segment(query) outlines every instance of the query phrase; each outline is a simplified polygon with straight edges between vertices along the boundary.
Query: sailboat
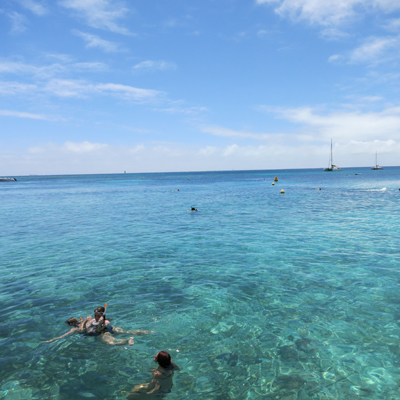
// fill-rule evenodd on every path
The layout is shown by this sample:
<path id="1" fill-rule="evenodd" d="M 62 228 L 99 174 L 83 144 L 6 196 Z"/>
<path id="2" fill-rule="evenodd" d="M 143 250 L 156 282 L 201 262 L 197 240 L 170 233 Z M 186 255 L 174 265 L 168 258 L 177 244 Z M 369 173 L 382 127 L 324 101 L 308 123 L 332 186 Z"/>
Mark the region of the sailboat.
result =
<path id="1" fill-rule="evenodd" d="M 343 170 L 340 168 L 333 164 L 332 147 L 332 138 L 331 140 L 331 150 L 330 154 L 329 167 L 324 169 L 324 171 L 338 171 Z"/>
<path id="2" fill-rule="evenodd" d="M 373 170 L 383 170 L 383 168 L 378 165 L 377 160 L 377 151 L 376 154 L 376 163 L 375 167 L 370 168 Z"/>

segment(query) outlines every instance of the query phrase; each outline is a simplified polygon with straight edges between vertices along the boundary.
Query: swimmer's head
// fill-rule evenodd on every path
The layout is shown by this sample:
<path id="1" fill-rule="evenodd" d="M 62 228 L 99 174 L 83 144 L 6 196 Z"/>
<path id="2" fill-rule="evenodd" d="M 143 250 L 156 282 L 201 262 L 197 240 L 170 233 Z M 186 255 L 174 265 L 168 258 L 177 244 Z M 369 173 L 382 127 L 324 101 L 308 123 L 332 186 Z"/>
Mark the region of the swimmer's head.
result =
<path id="1" fill-rule="evenodd" d="M 160 366 L 164 368 L 168 368 L 170 366 L 171 362 L 171 358 L 170 354 L 164 351 L 159 351 L 154 358 L 154 362 L 155 360 Z"/>
<path id="2" fill-rule="evenodd" d="M 102 306 L 97 307 L 94 311 L 96 321 L 97 320 L 101 318 L 103 315 L 104 317 L 105 308 Z"/>
<path id="3" fill-rule="evenodd" d="M 79 324 L 79 322 L 76 318 L 72 317 L 73 318 L 69 318 L 66 322 L 67 324 L 71 326 L 75 326 Z"/>

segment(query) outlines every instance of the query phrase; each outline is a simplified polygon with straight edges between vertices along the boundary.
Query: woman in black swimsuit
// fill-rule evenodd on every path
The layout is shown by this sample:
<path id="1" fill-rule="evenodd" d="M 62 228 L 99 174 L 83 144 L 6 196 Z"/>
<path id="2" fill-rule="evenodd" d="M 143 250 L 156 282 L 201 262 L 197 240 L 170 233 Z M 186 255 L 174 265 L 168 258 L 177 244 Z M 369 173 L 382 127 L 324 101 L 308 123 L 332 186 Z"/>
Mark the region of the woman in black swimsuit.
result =
<path id="1" fill-rule="evenodd" d="M 170 393 L 173 385 L 173 381 L 172 379 L 174 372 L 181 369 L 173 361 L 172 363 L 170 354 L 164 351 L 160 351 L 153 359 L 159 364 L 158 368 L 153 371 L 153 379 L 148 383 L 137 385 L 133 388 L 127 397 L 128 400 L 153 399 L 164 397 L 165 394 Z"/>

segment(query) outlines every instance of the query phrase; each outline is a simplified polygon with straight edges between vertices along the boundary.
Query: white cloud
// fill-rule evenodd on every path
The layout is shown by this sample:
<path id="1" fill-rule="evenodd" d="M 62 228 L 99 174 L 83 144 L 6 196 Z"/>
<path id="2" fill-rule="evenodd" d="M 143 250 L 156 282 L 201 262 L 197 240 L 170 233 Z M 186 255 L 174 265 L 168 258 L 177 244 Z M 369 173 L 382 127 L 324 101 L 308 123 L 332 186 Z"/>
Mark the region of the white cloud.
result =
<path id="1" fill-rule="evenodd" d="M 155 110 L 163 112 L 170 114 L 176 114 L 195 115 L 204 112 L 208 110 L 206 107 L 186 107 L 188 108 L 180 107 L 172 107 L 168 108 L 160 108 Z"/>
<path id="2" fill-rule="evenodd" d="M 43 115 L 29 113 L 16 111 L 6 110 L 0 110 L 0 116 L 6 116 L 11 117 L 24 118 L 40 120 L 51 120 L 53 119 Z"/>
<path id="3" fill-rule="evenodd" d="M 95 83 L 82 79 L 65 79 L 62 75 L 72 74 L 73 72 L 88 71 L 107 71 L 108 67 L 105 63 L 95 62 L 61 64 L 57 63 L 44 66 L 36 66 L 19 62 L 0 60 L 0 75 L 11 74 L 26 76 L 31 79 L 34 83 L 23 83 L 8 81 L 0 81 L 0 93 L 13 95 L 26 94 L 36 95 L 39 94 L 46 94 L 61 97 L 67 97 L 84 98 L 93 95 L 111 95 L 126 100 L 138 102 L 146 102 L 160 100 L 166 93 L 157 90 L 141 88 L 111 82 L 101 83 Z"/>
<path id="4" fill-rule="evenodd" d="M 330 56 L 328 60 L 330 62 L 335 62 L 339 61 L 343 59 L 343 56 L 336 54 L 331 56 Z"/>
<path id="5" fill-rule="evenodd" d="M 81 142 L 67 142 L 60 144 L 50 143 L 38 145 L 27 149 L 20 149 L 16 152 L 6 153 L 4 147 L 0 149 L 0 168 L 5 175 L 54 174 L 114 173 L 135 172 L 226 170 L 298 168 L 323 168 L 327 165 L 330 143 L 319 145 L 312 143 L 271 143 L 267 145 L 250 145 L 242 146 L 235 143 L 224 146 L 196 146 L 173 143 L 147 144 L 142 142 L 132 146 L 116 146 L 111 144 L 85 141 Z M 389 165 L 398 165 L 398 155 L 400 151 L 400 141 L 393 140 L 349 140 L 344 144 L 336 143 L 334 151 L 336 164 L 342 167 L 359 166 L 371 166 L 375 164 L 375 151 L 379 152 L 379 163 L 384 166 Z"/>
<path id="6" fill-rule="evenodd" d="M 109 146 L 106 144 L 97 143 L 93 143 L 86 141 L 78 143 L 76 142 L 72 142 L 66 141 L 68 142 L 65 142 L 61 149 L 67 152 L 76 153 L 91 153 L 100 151 L 108 148 Z"/>
<path id="7" fill-rule="evenodd" d="M 8 17 L 11 19 L 12 25 L 11 33 L 20 33 L 25 31 L 26 29 L 27 19 L 23 15 L 16 12 L 13 12 L 8 14 Z"/>
<path id="8" fill-rule="evenodd" d="M 388 30 L 391 31 L 395 32 L 399 32 L 400 30 L 400 18 L 395 18 L 393 19 L 389 19 L 386 23 L 384 27 Z"/>
<path id="9" fill-rule="evenodd" d="M 370 102 L 377 102 L 383 100 L 383 98 L 379 96 L 366 96 L 362 97 L 362 100 Z"/>
<path id="10" fill-rule="evenodd" d="M 104 71 L 108 70 L 108 66 L 106 64 L 99 62 L 71 63 L 66 63 L 62 64 L 58 63 L 42 66 L 36 66 L 19 62 L 4 60 L 0 60 L 0 73 L 6 74 L 25 75 L 29 75 L 39 79 L 47 79 L 59 75 L 80 71 Z"/>
<path id="11" fill-rule="evenodd" d="M 92 85 L 94 91 L 97 92 L 106 94 L 107 93 L 113 93 L 121 97 L 132 100 L 143 101 L 152 100 L 163 95 L 163 92 L 155 90 L 137 88 L 130 86 L 119 84 L 109 83 L 104 84 L 98 84 Z"/>
<path id="12" fill-rule="evenodd" d="M 73 61 L 73 58 L 69 55 L 65 54 L 53 53 L 49 53 L 45 55 L 45 56 L 50 59 L 56 59 L 65 63 L 69 63 Z"/>
<path id="13" fill-rule="evenodd" d="M 64 7 L 73 10 L 78 17 L 84 18 L 89 26 L 100 29 L 108 30 L 117 33 L 128 35 L 132 34 L 129 30 L 123 27 L 119 26 L 117 22 L 124 17 L 129 10 L 125 8 L 122 2 L 119 2 L 107 0 L 62 0 L 58 3 Z"/>
<path id="14" fill-rule="evenodd" d="M 238 145 L 237 144 L 233 144 L 228 146 L 222 152 L 223 157 L 227 157 L 232 156 L 238 153 L 240 149 Z"/>
<path id="15" fill-rule="evenodd" d="M 33 0 L 18 0 L 19 3 L 24 7 L 29 10 L 33 13 L 39 16 L 43 16 L 43 15 L 47 14 L 48 10 L 41 4 Z"/>
<path id="16" fill-rule="evenodd" d="M 207 146 L 203 148 L 201 148 L 199 149 L 199 153 L 201 156 L 205 156 L 207 157 L 211 156 L 217 152 L 218 150 L 218 148 L 214 146 Z"/>
<path id="17" fill-rule="evenodd" d="M 386 109 L 380 112 L 358 112 L 338 111 L 325 114 L 318 113 L 313 109 L 309 107 L 296 108 L 292 109 L 276 109 L 268 107 L 264 107 L 265 111 L 275 113 L 278 117 L 299 125 L 302 127 L 297 139 L 304 141 L 323 141 L 328 142 L 332 137 L 334 141 L 346 143 L 351 140 L 355 141 L 390 140 L 394 140 L 399 137 L 400 131 L 400 107 L 394 107 Z"/>
<path id="18" fill-rule="evenodd" d="M 149 144 L 141 143 L 131 146 L 117 146 L 110 144 L 85 141 L 81 142 L 66 142 L 62 144 L 48 143 L 25 149 L 20 149 L 16 153 L 0 155 L 0 168 L 5 175 L 56 174 L 109 173 L 137 172 L 224 170 L 235 170 L 295 168 L 323 168 L 327 165 L 330 144 L 318 145 L 310 143 L 293 144 L 289 142 L 279 144 L 275 143 L 264 145 L 241 146 L 235 143 L 225 146 L 197 146 L 174 143 Z M 351 166 L 372 166 L 375 162 L 375 151 L 379 152 L 379 163 L 384 166 L 398 164 L 398 155 L 400 151 L 400 142 L 395 140 L 379 140 L 365 141 L 348 141 L 344 144 L 336 143 L 334 151 L 336 164 L 342 167 Z"/>
<path id="19" fill-rule="evenodd" d="M 275 12 L 282 17 L 287 17 L 294 20 L 304 20 L 312 24 L 320 25 L 326 27 L 338 26 L 360 15 L 361 12 L 378 12 L 389 13 L 400 9 L 400 2 L 389 0 L 256 0 L 256 4 L 265 4 L 275 6 Z"/>
<path id="20" fill-rule="evenodd" d="M 80 71 L 83 70 L 89 71 L 100 72 L 108 71 L 109 69 L 108 65 L 101 62 L 82 62 L 80 63 L 76 63 L 70 64 L 70 68 L 74 70 Z"/>
<path id="21" fill-rule="evenodd" d="M 226 128 L 218 126 L 203 126 L 201 129 L 202 132 L 211 134 L 211 135 L 224 137 L 228 137 L 235 138 L 233 137 L 245 138 L 262 139 L 260 140 L 270 139 L 275 134 L 261 133 L 256 133 L 243 131 L 239 131 Z"/>
<path id="22" fill-rule="evenodd" d="M 163 95 L 163 92 L 147 89 L 138 88 L 126 85 L 111 83 L 99 83 L 95 84 L 80 80 L 52 79 L 41 88 L 41 91 L 49 93 L 49 94 L 61 97 L 74 97 L 81 98 L 89 96 L 89 95 L 98 94 L 104 95 L 111 94 L 124 99 L 140 102 L 144 102 L 154 100 Z"/>
<path id="23" fill-rule="evenodd" d="M 96 35 L 93 35 L 75 30 L 73 30 L 73 33 L 78 36 L 82 37 L 86 43 L 86 47 L 89 48 L 99 48 L 106 52 L 118 52 L 122 51 L 119 45 L 116 43 L 109 41 L 103 39 Z"/>
<path id="24" fill-rule="evenodd" d="M 364 44 L 352 51 L 348 58 L 350 63 L 364 63 L 362 62 L 371 63 L 378 63 L 384 61 L 388 56 L 391 57 L 393 56 L 392 50 L 397 50 L 400 46 L 400 37 L 378 38 L 373 37 L 366 40 Z M 398 54 L 394 56 L 398 58 Z M 391 53 L 389 56 L 389 52 Z"/>
<path id="25" fill-rule="evenodd" d="M 0 94 L 12 95 L 16 95 L 33 92 L 37 90 L 37 85 L 14 82 L 1 82 L 0 80 Z"/>
<path id="26" fill-rule="evenodd" d="M 399 52 L 400 46 L 400 36 L 396 36 L 392 37 L 370 37 L 364 40 L 363 44 L 349 52 L 345 54 L 336 54 L 329 57 L 328 61 L 333 63 L 338 62 L 345 62 L 351 64 L 358 64 L 363 63 L 373 65 L 400 58 Z"/>
<path id="27" fill-rule="evenodd" d="M 60 97 L 83 98 L 93 95 L 112 95 L 126 100 L 138 102 L 145 102 L 158 100 L 166 94 L 160 91 L 149 89 L 138 88 L 131 86 L 113 83 L 93 83 L 82 80 L 54 79 L 43 82 L 36 82 L 36 84 L 29 84 L 6 81 L 0 82 L 0 94 L 16 95 L 25 94 L 36 94 L 45 93 L 51 95 Z"/>
<path id="28" fill-rule="evenodd" d="M 163 70 L 174 70 L 177 68 L 176 64 L 175 64 L 171 62 L 162 61 L 156 61 L 149 60 L 138 63 L 132 68 L 136 71 L 141 71 L 146 70 L 150 71 Z"/>

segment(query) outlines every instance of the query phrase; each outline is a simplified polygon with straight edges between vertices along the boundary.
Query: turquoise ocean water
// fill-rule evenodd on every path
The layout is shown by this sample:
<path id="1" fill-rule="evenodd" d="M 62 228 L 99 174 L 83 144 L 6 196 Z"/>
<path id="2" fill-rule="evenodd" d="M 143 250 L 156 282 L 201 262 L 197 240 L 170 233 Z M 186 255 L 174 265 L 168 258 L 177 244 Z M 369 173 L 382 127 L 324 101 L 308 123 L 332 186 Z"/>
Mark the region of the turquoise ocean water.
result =
<path id="1" fill-rule="evenodd" d="M 175 375 L 170 399 L 273 399 L 277 400 L 336 399 L 400 399 L 400 227 L 400 167 L 389 167 L 380 172 L 362 168 L 331 172 L 316 170 L 246 171 L 187 173 L 17 177 L 18 182 L 0 183 L 1 224 L 0 235 L 0 300 L 2 321 L 0 327 L 0 399 L 123 399 L 133 386 L 151 380 L 152 357 L 160 350 L 169 351 L 182 370 Z M 77 334 L 52 343 L 40 343 L 67 331 L 66 318 L 91 315 L 93 308 L 108 303 L 108 317 L 120 328 L 155 330 L 154 334 L 136 337 L 134 346 L 106 346 L 100 339 Z M 275 186 L 271 184 L 275 175 L 280 179 Z M 193 205 L 199 212 L 186 212 Z"/>

